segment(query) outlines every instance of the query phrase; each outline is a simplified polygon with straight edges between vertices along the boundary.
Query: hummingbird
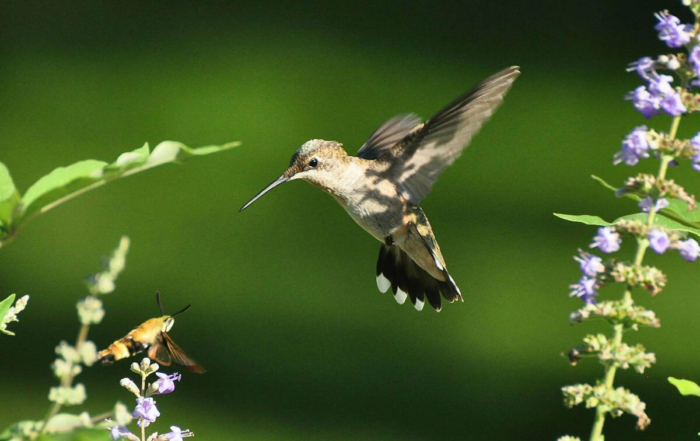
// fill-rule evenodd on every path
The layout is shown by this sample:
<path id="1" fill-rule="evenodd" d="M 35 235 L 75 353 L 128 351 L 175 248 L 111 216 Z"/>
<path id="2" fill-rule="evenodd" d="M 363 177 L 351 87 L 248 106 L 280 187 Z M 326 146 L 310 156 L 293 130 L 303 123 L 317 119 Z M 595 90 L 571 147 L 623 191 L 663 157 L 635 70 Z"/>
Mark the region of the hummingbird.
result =
<path id="1" fill-rule="evenodd" d="M 519 66 L 513 66 L 492 75 L 456 99 L 425 122 L 413 114 L 400 115 L 390 119 L 376 129 L 355 156 L 348 155 L 341 143 L 317 139 L 306 142 L 294 153 L 286 171 L 243 206 L 239 211 L 243 211 L 269 191 L 288 181 L 302 179 L 331 195 L 346 211 L 355 222 L 381 243 L 376 269 L 376 281 L 379 289 L 383 294 L 391 288 L 396 302 L 403 305 L 408 297 L 416 310 L 422 310 L 426 300 L 437 311 L 441 310 L 441 296 L 451 303 L 458 299 L 463 301 L 462 294 L 448 270 L 429 222 L 419 204 L 430 191 L 442 171 L 456 160 L 474 136 L 502 102 L 506 94 L 519 74 Z"/>

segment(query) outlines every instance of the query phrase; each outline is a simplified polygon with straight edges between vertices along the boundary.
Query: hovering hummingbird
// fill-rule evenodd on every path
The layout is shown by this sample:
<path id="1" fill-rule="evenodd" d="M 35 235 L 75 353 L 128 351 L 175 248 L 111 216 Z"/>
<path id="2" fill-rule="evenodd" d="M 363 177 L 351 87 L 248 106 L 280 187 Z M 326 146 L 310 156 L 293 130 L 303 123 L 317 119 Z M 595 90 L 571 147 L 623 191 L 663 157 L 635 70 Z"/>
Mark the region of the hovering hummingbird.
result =
<path id="1" fill-rule="evenodd" d="M 450 303 L 458 299 L 463 300 L 459 289 L 449 273 L 427 218 L 418 204 L 429 192 L 443 170 L 457 159 L 473 137 L 501 103 L 519 73 L 519 66 L 513 66 L 491 76 L 458 98 L 424 123 L 414 114 L 397 116 L 387 121 L 376 130 L 358 151 L 357 157 L 349 156 L 339 142 L 316 139 L 304 143 L 293 155 L 286 171 L 243 206 L 241 212 L 272 189 L 288 181 L 302 179 L 330 194 L 362 228 L 382 243 L 376 270 L 376 279 L 379 290 L 385 292 L 391 288 L 397 302 L 402 305 L 408 297 L 417 310 L 422 310 L 426 299 L 435 310 L 441 310 L 441 294 Z"/>

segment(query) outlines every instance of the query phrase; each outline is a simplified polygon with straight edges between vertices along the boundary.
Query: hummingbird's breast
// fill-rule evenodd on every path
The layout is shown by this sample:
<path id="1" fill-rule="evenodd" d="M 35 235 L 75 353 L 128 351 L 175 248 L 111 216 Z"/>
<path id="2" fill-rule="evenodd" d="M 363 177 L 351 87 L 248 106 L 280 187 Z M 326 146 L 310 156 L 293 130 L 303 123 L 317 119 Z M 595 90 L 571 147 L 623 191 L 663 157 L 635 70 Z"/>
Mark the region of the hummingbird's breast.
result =
<path id="1" fill-rule="evenodd" d="M 394 183 L 360 163 L 352 163 L 347 169 L 339 183 L 337 190 L 330 193 L 354 220 L 359 225 L 379 241 L 384 242 L 385 238 L 395 229 L 402 226 L 406 208 L 406 202 L 400 195 Z"/>

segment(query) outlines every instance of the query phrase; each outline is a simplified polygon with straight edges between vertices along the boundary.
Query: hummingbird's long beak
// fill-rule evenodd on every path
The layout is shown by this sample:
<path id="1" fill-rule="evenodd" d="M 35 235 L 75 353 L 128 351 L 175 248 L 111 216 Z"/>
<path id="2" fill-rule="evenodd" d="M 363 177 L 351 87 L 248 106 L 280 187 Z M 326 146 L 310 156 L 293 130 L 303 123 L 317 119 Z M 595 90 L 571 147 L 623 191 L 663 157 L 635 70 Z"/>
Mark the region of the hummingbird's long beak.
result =
<path id="1" fill-rule="evenodd" d="M 278 186 L 290 180 L 289 178 L 283 174 L 283 175 L 270 184 L 261 191 L 242 207 L 239 211 L 240 213 L 261 197 L 268 192 Z"/>

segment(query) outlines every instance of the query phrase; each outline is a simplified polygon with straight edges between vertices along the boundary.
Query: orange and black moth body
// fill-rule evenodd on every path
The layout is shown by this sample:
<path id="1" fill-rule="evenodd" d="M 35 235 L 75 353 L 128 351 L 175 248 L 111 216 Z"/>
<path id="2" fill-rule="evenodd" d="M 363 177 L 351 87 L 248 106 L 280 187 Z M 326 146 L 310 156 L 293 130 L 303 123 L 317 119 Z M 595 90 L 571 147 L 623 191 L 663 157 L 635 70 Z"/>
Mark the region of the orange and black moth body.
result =
<path id="1" fill-rule="evenodd" d="M 139 326 L 130 332 L 124 337 L 114 342 L 106 349 L 99 352 L 97 358 L 104 364 L 110 364 L 115 361 L 130 357 L 146 350 L 157 341 L 158 337 L 163 331 L 169 316 L 162 316 L 164 317 L 150 319 Z"/>

